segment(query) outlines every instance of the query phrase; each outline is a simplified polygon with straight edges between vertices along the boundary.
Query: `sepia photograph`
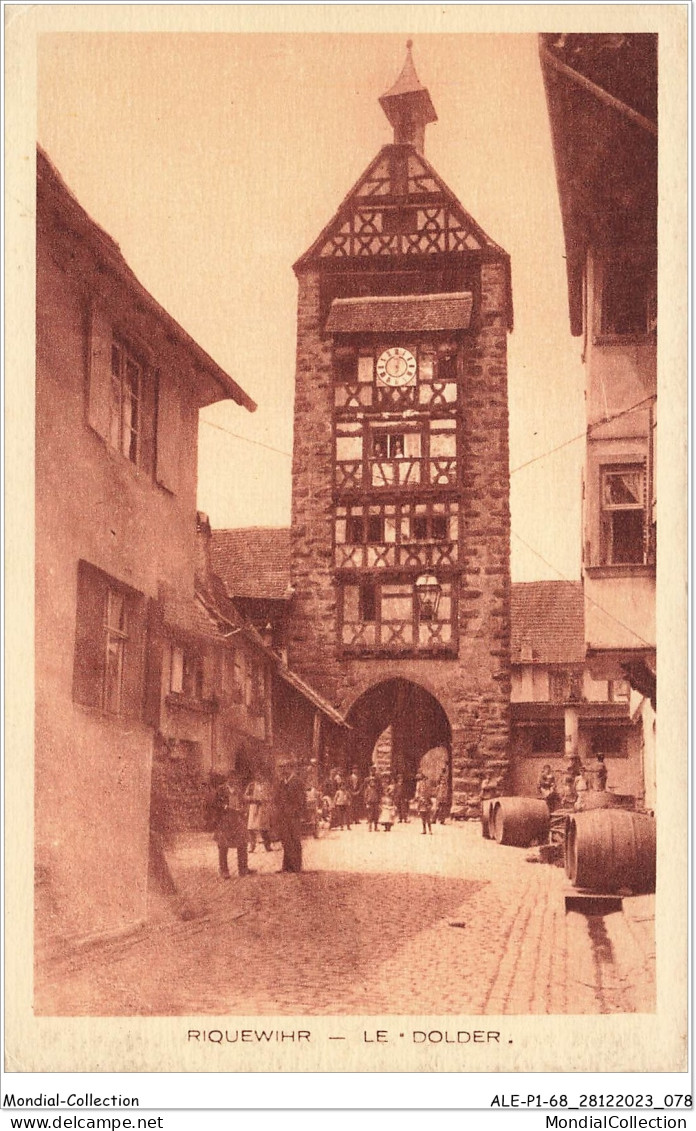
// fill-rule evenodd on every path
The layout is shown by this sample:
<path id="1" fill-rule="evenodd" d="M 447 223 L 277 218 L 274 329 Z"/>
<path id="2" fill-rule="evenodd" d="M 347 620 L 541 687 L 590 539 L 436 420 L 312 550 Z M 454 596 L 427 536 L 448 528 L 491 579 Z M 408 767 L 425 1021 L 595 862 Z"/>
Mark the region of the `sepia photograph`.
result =
<path id="1" fill-rule="evenodd" d="M 658 430 L 658 294 L 682 359 L 686 294 L 665 294 L 658 150 L 665 45 L 640 5 L 622 7 L 603 28 L 571 4 L 526 31 L 475 31 L 419 30 L 406 12 L 392 30 L 241 29 L 221 24 L 178 30 L 149 6 L 151 27 L 37 25 L 35 145 L 22 158 L 36 174 L 30 233 L 35 242 L 35 383 L 32 402 L 33 587 L 33 768 L 26 768 L 33 827 L 22 834 L 33 877 L 31 937 L 20 944 L 31 973 L 31 1018 L 16 1028 L 50 1023 L 51 1046 L 32 1054 L 43 1071 L 66 1070 L 57 1036 L 93 1019 L 178 1025 L 166 1065 L 182 1071 L 212 1043 L 229 1058 L 254 1044 L 243 1071 L 266 1070 L 287 1048 L 294 1072 L 350 1051 L 352 1019 L 375 1018 L 362 1043 L 389 1043 L 392 1069 L 427 1049 L 429 1071 L 482 1067 L 512 1068 L 518 1023 L 548 1022 L 539 1070 L 683 1071 L 686 1053 L 687 746 L 666 748 L 657 715 L 658 668 L 670 724 L 685 734 L 685 500 L 657 491 L 685 476 L 685 366 L 673 368 Z M 621 1055 L 590 1039 L 569 1059 L 570 1023 L 653 1019 L 662 1011 L 672 1038 Z M 659 998 L 657 968 L 669 959 L 677 999 Z M 677 631 L 657 657 L 660 600 Z M 685 42 L 686 14 L 671 7 L 670 42 Z M 101 1069 L 153 1070 L 116 1052 Z M 674 571 L 657 585 L 658 550 Z M 74 1070 L 98 1065 L 86 1051 Z"/>

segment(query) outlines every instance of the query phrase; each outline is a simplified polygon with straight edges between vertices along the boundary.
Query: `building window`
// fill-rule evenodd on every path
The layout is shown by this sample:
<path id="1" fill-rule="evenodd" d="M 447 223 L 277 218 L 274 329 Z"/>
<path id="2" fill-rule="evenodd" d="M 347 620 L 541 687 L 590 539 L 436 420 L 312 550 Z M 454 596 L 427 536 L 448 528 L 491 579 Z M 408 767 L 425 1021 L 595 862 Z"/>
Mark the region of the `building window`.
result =
<path id="1" fill-rule="evenodd" d="M 121 713 L 124 653 L 128 636 L 128 626 L 125 595 L 120 591 L 108 587 L 106 594 L 105 619 L 104 627 L 105 639 L 105 649 L 103 707 L 106 712 L 117 715 Z"/>
<path id="2" fill-rule="evenodd" d="M 244 699 L 245 679 L 243 654 L 239 648 L 228 648 L 224 655 L 223 666 L 223 693 L 225 697 L 236 702 L 240 702 Z"/>
<path id="3" fill-rule="evenodd" d="M 175 694 L 179 694 L 189 699 L 196 700 L 203 700 L 203 657 L 192 651 L 173 644 L 171 651 L 170 684 L 170 691 Z"/>
<path id="4" fill-rule="evenodd" d="M 653 328 L 656 322 L 656 272 L 645 265 L 625 260 L 607 261 L 603 267 L 601 310 L 601 334 L 615 336 L 625 336 L 645 334 Z"/>
<path id="5" fill-rule="evenodd" d="M 111 389 L 109 439 L 110 444 L 132 462 L 137 464 L 139 451 L 140 414 L 142 367 L 122 344 L 113 341 L 111 348 Z"/>
<path id="6" fill-rule="evenodd" d="M 530 747 L 532 755 L 562 755 L 565 747 L 565 741 L 564 728 L 562 724 L 552 724 L 548 725 L 541 725 L 530 728 Z"/>
<path id="7" fill-rule="evenodd" d="M 246 679 L 245 702 L 250 714 L 259 715 L 264 714 L 265 704 L 265 672 L 263 663 L 247 656 L 246 666 Z"/>
<path id="8" fill-rule="evenodd" d="M 598 727 L 593 729 L 591 736 L 591 748 L 594 755 L 601 753 L 607 756 L 618 757 L 625 757 L 627 753 L 627 745 L 625 729 L 606 727 Z"/>
<path id="9" fill-rule="evenodd" d="M 630 700 L 630 684 L 625 680 L 610 680 L 608 683 L 608 700 L 611 702 L 619 702 L 628 703 Z"/>
<path id="10" fill-rule="evenodd" d="M 565 703 L 578 702 L 583 699 L 583 679 L 582 674 L 563 669 L 555 671 L 549 672 L 550 701 L 557 703 Z"/>
<path id="11" fill-rule="evenodd" d="M 73 673 L 73 699 L 82 705 L 116 716 L 140 717 L 142 709 L 143 683 L 144 600 L 141 594 L 120 583 L 86 562 L 80 562 L 78 568 L 75 647 Z"/>
<path id="12" fill-rule="evenodd" d="M 643 564 L 645 560 L 645 511 L 644 494 L 645 472 L 643 465 L 628 465 L 601 468 L 601 565 L 630 564 Z"/>

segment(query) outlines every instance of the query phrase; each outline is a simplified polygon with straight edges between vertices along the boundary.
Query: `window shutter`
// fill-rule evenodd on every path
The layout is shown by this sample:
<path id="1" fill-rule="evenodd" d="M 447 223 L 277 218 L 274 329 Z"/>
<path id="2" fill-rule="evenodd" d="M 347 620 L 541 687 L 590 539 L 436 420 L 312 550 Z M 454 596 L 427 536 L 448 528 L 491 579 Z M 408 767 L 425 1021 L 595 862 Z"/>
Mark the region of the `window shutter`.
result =
<path id="1" fill-rule="evenodd" d="M 100 573 L 84 562 L 78 564 L 76 629 L 73 680 L 73 697 L 76 702 L 92 708 L 101 708 L 102 697 L 105 657 L 105 638 L 104 625 L 106 594 L 106 581 Z"/>
<path id="2" fill-rule="evenodd" d="M 176 493 L 179 487 L 180 470 L 179 465 L 181 413 L 178 390 L 170 374 L 163 375 L 160 371 L 157 375 L 157 403 L 156 474 L 157 482 L 171 492 Z"/>
<path id="3" fill-rule="evenodd" d="M 149 599 L 147 603 L 147 642 L 143 704 L 143 718 L 146 723 L 158 729 L 160 722 L 161 692 L 163 657 L 163 607 L 157 600 Z"/>
<path id="4" fill-rule="evenodd" d="M 121 714 L 126 717 L 140 719 L 143 713 L 144 697 L 145 642 L 146 614 L 144 599 L 128 592 L 126 605 L 127 613 L 127 638 L 124 651 L 121 704 Z"/>
<path id="5" fill-rule="evenodd" d="M 111 410 L 111 363 L 112 329 L 111 324 L 105 312 L 94 303 L 90 313 L 89 372 L 88 403 L 88 423 L 104 439 L 108 441 L 110 428 Z"/>

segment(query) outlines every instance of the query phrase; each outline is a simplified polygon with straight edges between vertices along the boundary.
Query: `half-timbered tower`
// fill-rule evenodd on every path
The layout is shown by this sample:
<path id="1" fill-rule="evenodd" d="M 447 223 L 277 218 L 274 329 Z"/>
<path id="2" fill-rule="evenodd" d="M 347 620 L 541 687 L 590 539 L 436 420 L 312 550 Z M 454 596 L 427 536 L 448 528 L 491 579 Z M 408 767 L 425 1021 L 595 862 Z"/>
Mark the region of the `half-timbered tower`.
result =
<path id="1" fill-rule="evenodd" d="M 289 640 L 290 662 L 345 712 L 354 729 L 346 760 L 364 767 L 372 756 L 412 781 L 424 752 L 438 747 L 451 772 L 454 805 L 464 806 L 484 776 L 501 779 L 507 767 L 509 732 L 509 494 L 506 336 L 512 322 L 509 258 L 465 210 L 423 155 L 425 128 L 437 118 L 429 94 L 417 78 L 409 46 L 402 74 L 380 102 L 394 130 L 394 143 L 383 147 L 306 254 L 295 265 L 299 288 L 292 529 L 292 579 L 295 590 Z"/>

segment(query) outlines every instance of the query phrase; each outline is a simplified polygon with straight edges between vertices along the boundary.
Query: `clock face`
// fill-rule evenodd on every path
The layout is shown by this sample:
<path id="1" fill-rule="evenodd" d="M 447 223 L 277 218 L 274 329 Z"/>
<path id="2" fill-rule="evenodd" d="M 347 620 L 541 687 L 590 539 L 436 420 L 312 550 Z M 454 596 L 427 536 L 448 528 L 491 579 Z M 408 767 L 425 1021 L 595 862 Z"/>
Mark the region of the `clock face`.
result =
<path id="1" fill-rule="evenodd" d="M 384 351 L 377 360 L 376 369 L 378 383 L 392 387 L 400 387 L 415 382 L 417 367 L 416 359 L 410 351 L 401 347 L 393 347 Z"/>

